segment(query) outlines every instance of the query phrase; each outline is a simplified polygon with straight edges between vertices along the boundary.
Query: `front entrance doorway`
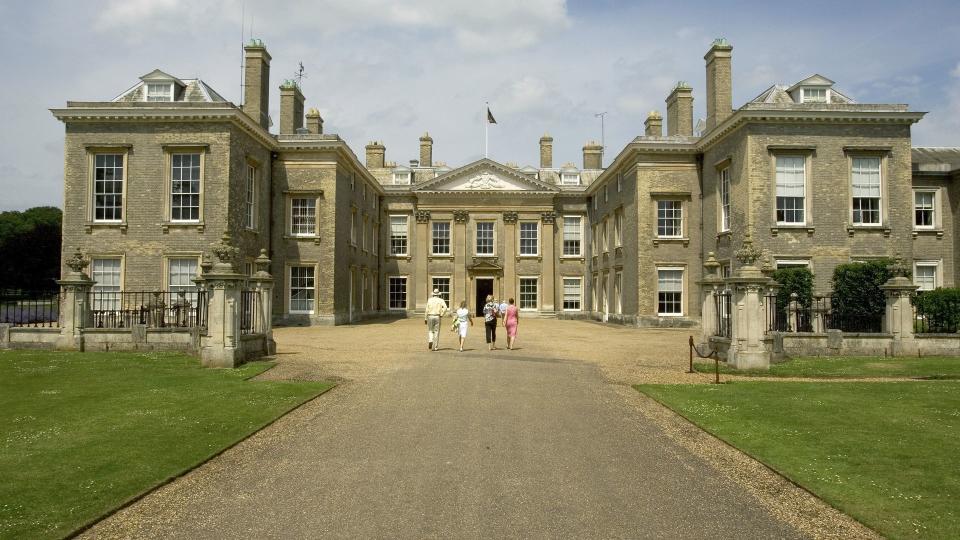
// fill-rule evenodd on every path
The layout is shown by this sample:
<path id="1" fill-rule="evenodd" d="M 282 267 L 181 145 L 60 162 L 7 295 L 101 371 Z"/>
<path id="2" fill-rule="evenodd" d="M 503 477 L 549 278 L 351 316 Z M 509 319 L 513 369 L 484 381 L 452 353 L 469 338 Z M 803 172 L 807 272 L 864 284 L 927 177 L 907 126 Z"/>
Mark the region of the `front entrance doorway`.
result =
<path id="1" fill-rule="evenodd" d="M 494 284 L 494 278 L 475 278 L 475 291 L 476 293 L 475 300 L 476 307 L 475 316 L 483 316 L 483 308 L 486 302 L 486 297 L 493 294 Z"/>

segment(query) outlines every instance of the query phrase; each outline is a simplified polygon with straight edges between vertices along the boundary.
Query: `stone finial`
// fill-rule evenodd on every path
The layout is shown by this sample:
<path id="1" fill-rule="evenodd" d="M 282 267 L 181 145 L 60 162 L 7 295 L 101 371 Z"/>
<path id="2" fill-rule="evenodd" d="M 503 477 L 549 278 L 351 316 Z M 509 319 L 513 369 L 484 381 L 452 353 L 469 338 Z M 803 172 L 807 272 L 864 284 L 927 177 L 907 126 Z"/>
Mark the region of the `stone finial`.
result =
<path id="1" fill-rule="evenodd" d="M 202 258 L 200 265 L 202 273 L 203 274 L 209 273 L 214 265 L 209 253 L 205 253 Z"/>
<path id="2" fill-rule="evenodd" d="M 231 243 L 232 239 L 229 233 L 225 231 L 222 236 L 220 241 L 211 245 L 210 250 L 217 258 L 220 261 L 213 267 L 219 271 L 232 271 L 235 259 L 239 256 L 240 250 Z"/>
<path id="3" fill-rule="evenodd" d="M 908 267 L 899 252 L 896 252 L 894 256 L 893 261 L 890 267 L 893 277 L 902 277 L 909 278 L 911 273 Z"/>
<path id="4" fill-rule="evenodd" d="M 764 250 L 762 255 L 763 261 L 761 267 L 761 271 L 764 275 L 768 277 L 772 276 L 776 269 L 774 264 L 772 255 L 768 251 Z"/>
<path id="5" fill-rule="evenodd" d="M 82 273 L 90 265 L 90 259 L 85 257 L 80 249 L 76 248 L 75 252 L 70 258 L 65 261 L 65 264 L 75 273 Z"/>
<path id="6" fill-rule="evenodd" d="M 754 266 L 757 260 L 758 260 L 763 256 L 763 252 L 753 245 L 751 234 L 748 232 L 743 242 L 742 247 L 735 252 L 735 255 L 738 260 L 744 266 Z"/>
<path id="7" fill-rule="evenodd" d="M 267 254 L 267 250 L 265 248 L 260 250 L 260 253 L 256 259 L 254 259 L 254 266 L 257 274 L 269 274 L 269 269 L 272 261 L 268 258 Z"/>
<path id="8" fill-rule="evenodd" d="M 708 277 L 717 277 L 717 274 L 721 266 L 719 262 L 715 259 L 715 253 L 711 251 L 712 252 L 708 252 L 707 258 L 703 265 L 706 271 Z"/>

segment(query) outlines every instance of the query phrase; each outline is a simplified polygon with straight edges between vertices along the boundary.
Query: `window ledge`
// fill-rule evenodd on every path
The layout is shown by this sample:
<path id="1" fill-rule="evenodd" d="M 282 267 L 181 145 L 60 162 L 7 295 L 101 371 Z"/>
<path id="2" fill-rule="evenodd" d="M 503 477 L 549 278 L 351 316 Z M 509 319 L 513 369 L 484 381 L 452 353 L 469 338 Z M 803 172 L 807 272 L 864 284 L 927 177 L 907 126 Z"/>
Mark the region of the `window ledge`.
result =
<path id="1" fill-rule="evenodd" d="M 718 232 L 715 236 L 719 239 L 723 237 L 729 237 L 732 235 L 732 231 L 729 229 L 725 230 L 723 230 Z"/>
<path id="2" fill-rule="evenodd" d="M 850 225 L 848 224 L 846 228 L 848 235 L 852 237 L 858 232 L 881 232 L 886 237 L 890 237 L 892 230 L 890 227 L 881 224 L 875 225 Z"/>
<path id="3" fill-rule="evenodd" d="M 770 228 L 771 235 L 775 237 L 782 231 L 786 232 L 797 231 L 806 231 L 809 237 L 815 234 L 815 227 L 811 225 L 791 224 L 779 224 Z"/>
<path id="4" fill-rule="evenodd" d="M 653 240 L 653 244 L 656 248 L 660 243 L 667 244 L 681 244 L 685 247 L 688 247 L 690 241 L 689 237 L 654 237 Z"/>
<path id="5" fill-rule="evenodd" d="M 315 235 L 296 235 L 286 234 L 282 237 L 286 240 L 303 241 L 313 241 L 313 243 L 319 245 L 322 237 Z"/>
<path id="6" fill-rule="evenodd" d="M 429 261 L 438 260 L 454 260 L 454 254 L 431 254 L 427 256 Z"/>
<path id="7" fill-rule="evenodd" d="M 941 228 L 914 228 L 911 235 L 915 238 L 921 235 L 928 236 L 935 235 L 938 239 L 944 237 L 944 230 Z"/>
<path id="8" fill-rule="evenodd" d="M 164 233 L 168 233 L 170 228 L 180 228 L 187 229 L 185 228 L 195 227 L 198 233 L 203 233 L 205 229 L 205 223 L 202 221 L 167 221 L 162 223 L 161 224 L 161 228 Z"/>
<path id="9" fill-rule="evenodd" d="M 586 261 L 583 255 L 562 255 L 558 258 L 563 261 L 573 262 L 578 261 L 582 263 Z"/>
<path id="10" fill-rule="evenodd" d="M 118 229 L 125 234 L 129 226 L 126 221 L 116 222 L 103 222 L 89 221 L 84 224 L 84 229 L 87 234 L 91 234 L 93 229 L 98 228 L 108 229 L 113 228 Z"/>
<path id="11" fill-rule="evenodd" d="M 516 257 L 516 261 L 525 260 L 533 260 L 542 261 L 542 256 L 538 254 L 526 254 L 520 255 L 519 253 Z"/>
<path id="12" fill-rule="evenodd" d="M 389 259 L 406 260 L 410 260 L 412 256 L 408 255 L 405 255 L 391 254 L 389 255 L 385 255 L 385 258 Z"/>

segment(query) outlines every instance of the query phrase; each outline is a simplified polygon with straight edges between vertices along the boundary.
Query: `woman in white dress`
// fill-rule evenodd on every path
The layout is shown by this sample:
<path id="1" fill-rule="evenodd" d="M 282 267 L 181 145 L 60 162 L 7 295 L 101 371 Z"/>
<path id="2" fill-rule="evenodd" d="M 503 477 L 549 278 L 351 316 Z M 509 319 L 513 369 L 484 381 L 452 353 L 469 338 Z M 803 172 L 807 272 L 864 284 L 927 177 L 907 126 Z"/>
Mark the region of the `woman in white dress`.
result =
<path id="1" fill-rule="evenodd" d="M 463 346 L 465 338 L 467 334 L 468 322 L 471 327 L 474 324 L 472 315 L 470 311 L 467 307 L 467 303 L 465 300 L 460 303 L 460 307 L 455 311 L 454 316 L 458 324 L 459 342 L 459 351 L 463 353 Z"/>

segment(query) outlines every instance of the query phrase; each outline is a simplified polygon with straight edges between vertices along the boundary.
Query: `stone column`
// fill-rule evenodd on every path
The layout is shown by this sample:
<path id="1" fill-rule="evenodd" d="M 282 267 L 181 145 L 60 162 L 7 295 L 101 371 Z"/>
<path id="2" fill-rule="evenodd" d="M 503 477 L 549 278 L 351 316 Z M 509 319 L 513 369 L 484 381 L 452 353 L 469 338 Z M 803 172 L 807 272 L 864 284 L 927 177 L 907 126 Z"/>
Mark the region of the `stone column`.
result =
<path id="1" fill-rule="evenodd" d="M 795 292 L 790 294 L 790 302 L 788 303 L 787 314 L 787 332 L 799 332 L 800 330 L 798 322 L 800 310 L 800 307 L 798 299 L 798 294 Z"/>
<path id="2" fill-rule="evenodd" d="M 419 313 L 423 313 L 430 293 L 430 287 L 427 269 L 427 258 L 430 248 L 430 225 L 431 213 L 427 210 L 415 210 L 416 224 L 416 244 L 414 250 L 414 265 L 416 273 L 416 278 L 408 281 L 408 294 L 413 294 L 415 310 Z"/>
<path id="3" fill-rule="evenodd" d="M 211 246 L 211 250 L 219 260 L 203 277 L 208 296 L 207 333 L 201 339 L 200 361 L 204 367 L 235 367 L 244 362 L 244 356 L 240 344 L 239 314 L 241 306 L 241 289 L 244 276 L 236 272 L 233 263 L 239 253 L 239 249 L 231 245 L 229 232 L 224 234 L 220 242 Z"/>
<path id="4" fill-rule="evenodd" d="M 896 356 L 915 355 L 918 351 L 918 345 L 915 336 L 915 317 L 911 298 L 918 288 L 906 277 L 900 275 L 892 278 L 880 287 L 885 293 L 886 299 L 885 315 L 883 321 L 883 331 L 893 335 L 893 341 L 891 345 L 891 355 Z"/>
<path id="5" fill-rule="evenodd" d="M 259 313 L 255 314 L 255 318 L 260 324 L 260 330 L 264 334 L 266 355 L 276 355 L 276 344 L 272 332 L 272 307 L 274 279 L 269 272 L 271 261 L 267 256 L 266 249 L 261 249 L 260 255 L 254 261 L 256 272 L 248 279 L 259 296 L 260 309 Z"/>
<path id="6" fill-rule="evenodd" d="M 55 345 L 58 350 L 84 351 L 83 330 L 89 322 L 89 294 L 95 282 L 83 272 L 90 262 L 78 248 L 66 264 L 70 270 L 62 279 L 57 281 L 61 288 L 60 313 L 59 319 L 60 327 L 60 332 Z"/>
<path id="7" fill-rule="evenodd" d="M 542 270 L 543 292 L 541 296 L 543 300 L 541 307 L 541 312 L 548 313 L 553 313 L 555 310 L 555 304 L 557 291 L 555 285 L 555 269 L 556 265 L 555 256 L 555 240 L 554 233 L 556 217 L 556 212 L 551 211 L 541 213 L 542 223 Z"/>
<path id="8" fill-rule="evenodd" d="M 741 249 L 737 250 L 736 255 L 741 264 L 735 276 L 727 280 L 733 291 L 732 308 L 731 342 L 727 360 L 729 365 L 737 369 L 768 369 L 770 361 L 770 353 L 763 341 L 764 327 L 766 317 L 763 292 L 769 285 L 770 279 L 764 276 L 755 263 L 763 254 L 753 246 L 751 237 L 748 233 Z"/>
<path id="9" fill-rule="evenodd" d="M 516 226 L 518 218 L 517 212 L 513 211 L 503 212 L 504 231 L 503 276 L 503 301 L 509 298 L 517 298 L 516 288 L 517 284 L 516 272 L 518 251 L 516 245 L 517 237 Z"/>
<path id="10" fill-rule="evenodd" d="M 716 334 L 717 324 L 719 316 L 716 305 L 716 296 L 723 286 L 723 281 L 718 274 L 720 266 L 713 252 L 709 252 L 704 264 L 705 276 L 699 283 L 702 298 L 701 317 L 701 345 L 709 343 L 709 338 Z"/>
<path id="11" fill-rule="evenodd" d="M 454 259 L 454 274 L 451 295 L 451 309 L 456 309 L 460 302 L 468 299 L 466 268 L 470 241 L 467 234 L 467 222 L 469 214 L 464 210 L 457 210 L 453 212 L 454 224 L 452 243 Z"/>

